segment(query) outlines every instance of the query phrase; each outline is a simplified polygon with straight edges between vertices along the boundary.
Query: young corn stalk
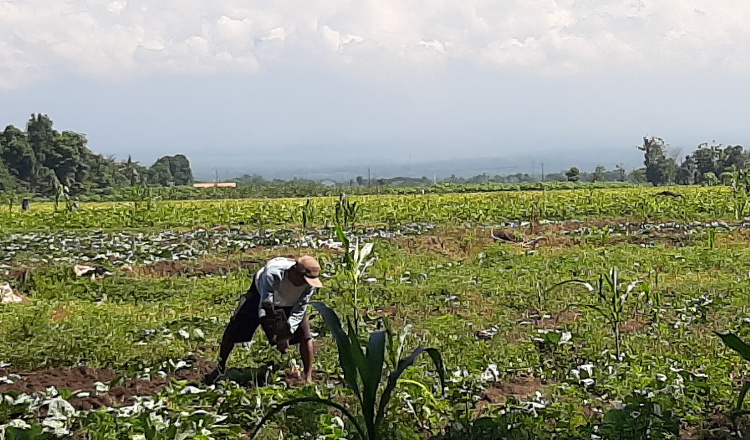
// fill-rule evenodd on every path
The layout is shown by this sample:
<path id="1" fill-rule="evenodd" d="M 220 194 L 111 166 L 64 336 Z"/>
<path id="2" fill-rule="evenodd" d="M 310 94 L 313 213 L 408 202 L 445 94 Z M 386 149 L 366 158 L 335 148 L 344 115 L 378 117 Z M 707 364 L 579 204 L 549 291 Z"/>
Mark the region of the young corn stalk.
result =
<path id="1" fill-rule="evenodd" d="M 615 350 L 617 359 L 622 361 L 622 346 L 620 326 L 625 320 L 625 307 L 632 292 L 635 288 L 644 285 L 644 280 L 636 280 L 627 285 L 623 291 L 619 284 L 617 268 L 611 268 L 608 274 L 600 275 L 597 288 L 596 288 L 589 283 L 581 280 L 567 280 L 552 286 L 550 290 L 566 284 L 575 284 L 584 286 L 589 292 L 594 293 L 598 304 L 573 304 L 573 306 L 585 307 L 595 311 L 606 320 L 612 329 L 615 342 Z"/>
<path id="2" fill-rule="evenodd" d="M 349 229 L 354 226 L 359 209 L 356 202 L 351 202 L 346 198 L 346 194 L 341 193 L 338 201 L 335 206 L 335 218 L 334 216 L 335 225 L 344 229 Z"/>
<path id="3" fill-rule="evenodd" d="M 267 421 L 285 408 L 304 402 L 310 402 L 337 409 L 352 423 L 359 437 L 363 440 L 383 440 L 383 426 L 386 416 L 386 410 L 399 379 L 407 368 L 413 365 L 419 355 L 423 352 L 428 353 L 435 366 L 441 383 L 441 395 L 445 385 L 444 368 L 441 354 L 437 349 L 418 347 L 409 355 L 399 360 L 393 369 L 389 370 L 386 363 L 386 354 L 387 330 L 380 330 L 371 334 L 365 350 L 361 346 L 361 336 L 347 319 L 347 333 L 343 330 L 341 322 L 334 310 L 319 302 L 312 302 L 311 305 L 319 312 L 335 338 L 339 355 L 339 361 L 343 371 L 345 385 L 356 395 L 360 416 L 356 417 L 351 410 L 329 399 L 311 396 L 294 399 L 276 405 L 260 420 L 253 433 L 253 438 Z M 383 376 L 388 377 L 385 387 L 380 391 Z"/>
<path id="4" fill-rule="evenodd" d="M 306 203 L 301 207 L 302 219 L 303 230 L 307 230 L 308 226 L 312 225 L 314 223 L 315 213 L 315 206 L 312 204 L 310 199 L 307 199 Z"/>
<path id="5" fill-rule="evenodd" d="M 367 243 L 360 247 L 358 238 L 353 245 L 349 239 L 343 231 L 341 227 L 337 226 L 335 230 L 345 252 L 343 263 L 347 277 L 352 284 L 352 291 L 351 304 L 356 315 L 359 306 L 358 295 L 358 291 L 361 279 L 365 272 L 378 258 L 368 258 L 373 249 L 373 243 Z"/>

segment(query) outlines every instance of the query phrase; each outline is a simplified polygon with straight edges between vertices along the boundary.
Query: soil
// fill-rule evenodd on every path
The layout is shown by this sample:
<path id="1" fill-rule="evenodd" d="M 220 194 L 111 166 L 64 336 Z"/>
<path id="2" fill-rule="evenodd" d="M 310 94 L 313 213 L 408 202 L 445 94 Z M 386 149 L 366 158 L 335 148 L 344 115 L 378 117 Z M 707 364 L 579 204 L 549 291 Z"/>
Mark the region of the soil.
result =
<path id="1" fill-rule="evenodd" d="M 743 418 L 738 418 L 736 427 L 740 435 L 738 435 L 734 425 L 727 414 L 719 413 L 711 415 L 708 420 L 702 423 L 700 427 L 691 429 L 687 432 L 683 432 L 683 438 L 689 438 L 705 440 L 712 439 L 737 439 L 750 440 L 750 424 Z M 688 437 L 684 434 L 688 434 L 692 437 Z"/>
<path id="2" fill-rule="evenodd" d="M 169 382 L 170 378 L 157 377 L 152 380 L 144 380 L 129 378 L 123 380 L 106 392 L 97 392 L 95 383 L 100 382 L 107 385 L 121 373 L 108 369 L 82 366 L 73 368 L 53 368 L 31 372 L 20 371 L 11 369 L 0 369 L 0 376 L 6 376 L 10 374 L 16 374 L 22 377 L 15 380 L 13 384 L 0 384 L 0 393 L 15 391 L 23 393 L 36 393 L 43 392 L 49 387 L 53 386 L 59 389 L 66 389 L 74 392 L 78 391 L 89 392 L 89 397 L 73 397 L 69 402 L 78 410 L 89 410 L 104 407 L 120 406 L 133 404 L 136 396 L 151 396 L 162 390 Z M 202 380 L 203 375 L 215 367 L 215 363 L 196 358 L 192 367 L 176 371 L 172 377 L 182 380 L 198 383 Z"/>
<path id="3" fill-rule="evenodd" d="M 641 331 L 651 326 L 652 322 L 647 320 L 641 319 L 634 319 L 620 325 L 620 332 L 624 334 L 627 333 L 633 333 Z"/>
<path id="4" fill-rule="evenodd" d="M 151 380 L 128 378 L 121 380 L 107 392 L 96 392 L 96 381 L 106 385 L 123 374 L 111 369 L 82 366 L 71 368 L 53 368 L 36 371 L 22 371 L 0 367 L 0 376 L 15 374 L 22 377 L 15 379 L 13 384 L 0 384 L 0 394 L 13 391 L 27 394 L 45 392 L 47 388 L 53 386 L 58 389 L 65 389 L 75 392 L 79 391 L 90 393 L 85 397 L 73 397 L 68 401 L 78 410 L 93 410 L 105 407 L 127 406 L 135 403 L 135 396 L 152 396 L 158 393 L 173 380 L 186 380 L 193 385 L 200 386 L 204 375 L 216 368 L 216 362 L 192 356 L 187 359 L 192 362 L 192 366 L 178 370 L 166 378 L 155 377 Z M 268 370 L 268 366 L 262 367 L 230 368 L 227 374 L 227 378 L 245 386 L 264 385 L 265 374 Z M 288 386 L 301 386 L 305 385 L 301 372 L 291 369 L 278 373 Z M 313 380 L 329 379 L 324 373 L 314 372 Z"/>
<path id="5" fill-rule="evenodd" d="M 527 400 L 535 395 L 537 391 L 543 390 L 545 386 L 540 380 L 532 376 L 527 377 L 518 377 L 506 382 L 498 382 L 485 389 L 478 405 L 480 411 L 490 404 L 497 405 L 504 405 L 510 396 L 520 401 Z"/>

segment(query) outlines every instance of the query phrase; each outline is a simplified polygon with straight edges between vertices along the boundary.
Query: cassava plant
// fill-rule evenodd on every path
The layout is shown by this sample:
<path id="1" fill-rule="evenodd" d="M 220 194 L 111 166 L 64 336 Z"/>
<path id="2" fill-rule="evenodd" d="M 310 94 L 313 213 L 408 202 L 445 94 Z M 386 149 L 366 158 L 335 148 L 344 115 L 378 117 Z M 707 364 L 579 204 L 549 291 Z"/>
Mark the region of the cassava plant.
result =
<path id="1" fill-rule="evenodd" d="M 343 330 L 341 322 L 334 310 L 319 302 L 310 303 L 321 315 L 334 336 L 338 349 L 340 365 L 343 371 L 345 384 L 356 396 L 360 415 L 356 417 L 353 411 L 329 399 L 311 396 L 294 399 L 275 405 L 262 419 L 255 428 L 254 436 L 267 421 L 286 408 L 305 402 L 310 402 L 337 409 L 351 422 L 361 439 L 366 440 L 379 440 L 383 438 L 383 425 L 386 418 L 386 411 L 394 390 L 400 378 L 406 369 L 413 365 L 419 355 L 423 352 L 427 353 L 435 365 L 441 385 L 441 395 L 445 385 L 444 368 L 441 354 L 437 349 L 418 347 L 409 355 L 400 359 L 395 367 L 389 371 L 386 361 L 387 330 L 380 330 L 371 334 L 367 345 L 363 351 L 360 335 L 349 320 L 347 320 L 347 333 Z M 384 388 L 380 385 L 384 375 L 388 378 Z"/>

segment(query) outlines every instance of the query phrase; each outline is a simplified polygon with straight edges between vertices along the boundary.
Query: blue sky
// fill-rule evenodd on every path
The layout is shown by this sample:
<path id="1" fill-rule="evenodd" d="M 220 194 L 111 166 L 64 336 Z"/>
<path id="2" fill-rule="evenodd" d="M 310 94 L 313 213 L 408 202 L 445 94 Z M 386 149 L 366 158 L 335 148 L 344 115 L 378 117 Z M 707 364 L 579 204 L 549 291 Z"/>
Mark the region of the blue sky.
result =
<path id="1" fill-rule="evenodd" d="M 702 142 L 749 145 L 750 129 L 744 109 L 750 97 L 750 29 L 742 20 L 750 15 L 750 4 L 739 1 L 520 1 L 316 1 L 306 2 L 197 0 L 187 3 L 174 0 L 0 1 L 0 124 L 24 125 L 31 112 L 47 112 L 59 128 L 87 133 L 93 151 L 124 157 L 129 153 L 146 165 L 163 154 L 185 153 L 202 174 L 216 168 L 228 174 L 293 170 L 301 174 L 315 168 L 333 166 L 365 169 L 368 165 L 465 158 L 493 158 L 522 168 L 546 159 L 556 167 L 593 164 L 638 166 L 640 158 L 634 147 L 644 135 L 660 135 L 684 155 Z"/>

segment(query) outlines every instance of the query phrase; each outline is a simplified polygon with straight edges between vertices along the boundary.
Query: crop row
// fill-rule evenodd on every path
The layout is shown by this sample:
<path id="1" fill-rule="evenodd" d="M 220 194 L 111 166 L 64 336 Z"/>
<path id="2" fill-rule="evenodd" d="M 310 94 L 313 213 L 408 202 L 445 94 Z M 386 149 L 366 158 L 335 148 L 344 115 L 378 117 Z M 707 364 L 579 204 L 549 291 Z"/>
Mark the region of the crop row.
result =
<path id="1" fill-rule="evenodd" d="M 627 217 L 645 220 L 743 219 L 749 198 L 743 193 L 732 192 L 729 188 L 707 187 L 680 188 L 682 197 L 658 197 L 659 188 L 635 188 L 433 195 L 350 196 L 343 198 L 281 199 L 260 199 L 170 202 L 149 201 L 106 203 L 82 203 L 76 210 L 58 209 L 52 204 L 36 204 L 27 212 L 5 206 L 0 209 L 0 231 L 54 229 L 121 229 L 164 228 L 225 225 L 245 225 L 263 229 L 269 227 L 312 226 L 355 225 L 423 223 L 497 224 L 509 221 L 544 219 L 559 220 L 606 217 Z"/>

